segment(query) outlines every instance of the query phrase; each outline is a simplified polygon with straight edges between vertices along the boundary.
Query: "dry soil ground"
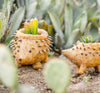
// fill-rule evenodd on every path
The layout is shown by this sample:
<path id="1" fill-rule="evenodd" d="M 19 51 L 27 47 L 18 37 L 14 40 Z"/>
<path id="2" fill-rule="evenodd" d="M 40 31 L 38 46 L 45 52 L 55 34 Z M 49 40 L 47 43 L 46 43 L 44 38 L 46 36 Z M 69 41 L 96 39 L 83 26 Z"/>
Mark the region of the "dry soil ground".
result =
<path id="1" fill-rule="evenodd" d="M 82 75 L 78 76 L 75 74 L 76 68 L 76 66 L 67 59 L 65 57 L 61 56 L 60 56 L 61 58 L 66 59 L 66 61 L 69 65 L 72 71 L 72 77 L 71 82 L 67 90 L 67 93 L 100 93 L 100 75 L 99 73 L 95 73 L 94 68 L 91 68 L 87 69 L 86 73 Z M 43 78 L 43 73 L 42 75 L 43 69 L 35 70 L 31 67 L 33 66 L 24 66 L 21 68 L 19 68 L 18 76 L 19 78 L 19 83 L 22 84 L 29 84 L 35 87 L 39 90 L 40 90 L 40 93 L 53 93 L 50 88 L 48 88 L 46 83 L 45 82 Z M 1 86 L 0 91 L 0 93 L 9 93 L 9 90 L 7 88 L 3 87 L 3 89 Z M 86 81 L 85 78 L 86 76 L 89 80 L 85 83 L 83 82 L 85 79 L 86 82 L 87 78 Z"/>

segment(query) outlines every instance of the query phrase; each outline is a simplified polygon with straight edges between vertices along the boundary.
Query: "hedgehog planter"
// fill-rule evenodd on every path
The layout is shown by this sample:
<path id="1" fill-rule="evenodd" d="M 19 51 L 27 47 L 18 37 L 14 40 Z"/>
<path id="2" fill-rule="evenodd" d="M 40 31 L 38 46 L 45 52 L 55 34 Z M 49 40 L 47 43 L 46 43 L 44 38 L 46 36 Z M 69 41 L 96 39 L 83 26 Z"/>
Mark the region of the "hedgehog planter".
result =
<path id="1" fill-rule="evenodd" d="M 77 65 L 78 68 L 77 73 L 78 74 L 83 74 L 86 70 L 86 68 L 91 67 L 95 67 L 96 71 L 99 72 L 100 72 L 100 43 L 87 43 L 89 44 L 85 43 L 78 43 L 77 45 L 72 48 L 68 49 L 62 51 L 63 54 L 70 59 L 73 63 Z"/>
<path id="2" fill-rule="evenodd" d="M 51 38 L 49 37 L 47 32 L 41 29 L 38 29 L 38 35 L 26 34 L 24 34 L 24 29 L 22 29 L 18 31 L 17 32 L 15 35 L 13 40 L 12 41 L 11 45 L 13 53 L 15 57 L 15 62 L 18 67 L 21 67 L 23 65 L 32 65 L 34 69 L 38 69 L 43 67 L 42 66 L 41 62 L 47 62 L 48 58 L 48 54 L 50 47 L 48 46 L 52 45 L 50 43 Z"/>

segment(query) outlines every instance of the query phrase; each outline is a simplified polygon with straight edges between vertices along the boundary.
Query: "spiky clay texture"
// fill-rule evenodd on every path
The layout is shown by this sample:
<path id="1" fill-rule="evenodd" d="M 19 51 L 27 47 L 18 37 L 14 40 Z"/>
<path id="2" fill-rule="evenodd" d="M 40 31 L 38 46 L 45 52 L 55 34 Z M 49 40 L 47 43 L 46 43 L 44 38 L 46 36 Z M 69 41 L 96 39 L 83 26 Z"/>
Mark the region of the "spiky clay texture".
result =
<path id="1" fill-rule="evenodd" d="M 41 29 L 38 29 L 38 35 L 26 34 L 24 34 L 24 29 L 22 29 L 18 31 L 17 32 L 14 36 L 14 38 L 11 42 L 11 45 L 13 53 L 15 57 L 15 62 L 18 67 L 21 67 L 23 65 L 32 65 L 34 69 L 37 69 L 42 68 L 41 62 L 47 62 L 48 58 L 48 54 L 50 47 L 51 44 L 50 43 L 51 38 L 49 37 L 47 32 Z"/>
<path id="2" fill-rule="evenodd" d="M 79 42 L 78 44 L 73 47 L 69 49 L 63 50 L 62 53 L 67 57 L 75 64 L 76 64 L 78 68 L 77 73 L 78 74 L 83 74 L 86 70 L 86 68 L 91 67 L 95 67 L 96 71 L 99 72 L 100 72 L 100 43 L 81 43 Z"/>

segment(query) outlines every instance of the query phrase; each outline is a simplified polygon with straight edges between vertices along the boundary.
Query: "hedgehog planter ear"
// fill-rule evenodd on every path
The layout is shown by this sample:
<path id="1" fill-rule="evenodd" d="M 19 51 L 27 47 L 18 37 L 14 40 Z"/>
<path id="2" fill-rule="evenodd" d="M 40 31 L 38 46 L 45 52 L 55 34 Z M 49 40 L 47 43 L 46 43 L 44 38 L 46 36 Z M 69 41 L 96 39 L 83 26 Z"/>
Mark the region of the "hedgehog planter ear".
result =
<path id="1" fill-rule="evenodd" d="M 91 67 L 95 67 L 96 72 L 100 72 L 100 43 L 78 43 L 77 45 L 72 48 L 68 49 L 62 51 L 62 54 L 66 56 L 68 58 L 75 64 L 76 64 L 78 68 L 77 73 L 78 74 L 83 74 L 86 70 L 86 68 Z"/>
<path id="2" fill-rule="evenodd" d="M 18 31 L 17 32 L 14 36 L 14 38 L 11 43 L 12 50 L 15 57 L 15 62 L 18 67 L 21 67 L 23 65 L 32 65 L 33 68 L 36 69 L 42 68 L 41 62 L 47 62 L 48 56 L 49 51 L 50 47 L 51 44 L 50 43 L 51 41 L 49 40 L 51 40 L 46 31 L 42 29 L 38 29 L 37 33 L 38 31 L 37 35 L 35 35 L 29 34 L 29 31 L 28 34 L 25 34 L 25 33 L 30 30 L 26 29 L 26 31 L 23 27 L 23 29 L 21 29 Z M 26 27 L 27 29 L 27 26 Z"/>

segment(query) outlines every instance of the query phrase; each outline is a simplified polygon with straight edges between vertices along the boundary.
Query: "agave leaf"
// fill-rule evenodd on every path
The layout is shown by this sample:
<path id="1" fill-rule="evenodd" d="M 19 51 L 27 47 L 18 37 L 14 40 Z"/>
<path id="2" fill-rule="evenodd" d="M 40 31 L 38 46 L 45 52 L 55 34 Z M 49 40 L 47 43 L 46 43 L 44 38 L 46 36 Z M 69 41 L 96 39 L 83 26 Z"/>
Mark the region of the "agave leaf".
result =
<path id="1" fill-rule="evenodd" d="M 91 29 L 91 27 L 92 23 L 90 22 L 89 22 L 86 29 L 85 30 L 84 34 L 88 35 Z"/>
<path id="2" fill-rule="evenodd" d="M 1 11 L 3 6 L 4 0 L 0 0 L 0 9 Z"/>
<path id="3" fill-rule="evenodd" d="M 79 29 L 75 29 L 71 34 L 69 38 L 68 37 L 68 42 L 66 43 L 65 48 L 69 48 L 72 47 L 72 46 L 75 42 L 79 40 L 82 34 L 80 30 Z"/>
<path id="4" fill-rule="evenodd" d="M 53 59 L 51 59 L 45 66 L 44 70 L 44 74 L 45 80 L 46 80 L 49 87 L 56 93 L 65 93 L 66 92 L 66 88 L 67 88 L 70 82 L 71 76 L 71 72 L 69 66 L 68 66 L 66 61 L 63 60 L 58 58 L 59 59 L 55 58 Z"/>
<path id="5" fill-rule="evenodd" d="M 24 6 L 25 4 L 25 0 L 16 0 L 17 5 L 19 8 Z M 29 1 L 31 0 L 26 0 Z"/>
<path id="6" fill-rule="evenodd" d="M 92 35 L 93 39 L 93 41 L 95 41 L 99 39 L 100 39 L 100 36 L 97 28 L 92 28 L 90 32 L 89 31 L 89 35 Z"/>
<path id="7" fill-rule="evenodd" d="M 94 3 L 86 10 L 87 12 L 88 20 L 89 20 L 93 17 L 94 17 L 96 10 L 97 12 L 97 7 L 96 3 Z"/>
<path id="8" fill-rule="evenodd" d="M 18 83 L 17 80 L 17 69 L 14 63 L 13 56 L 12 58 L 12 53 L 10 51 L 6 46 L 2 45 L 0 45 L 0 80 L 8 87 L 12 89 L 16 88 Z"/>
<path id="9" fill-rule="evenodd" d="M 3 14 L 4 13 L 8 20 L 9 20 L 9 18 L 11 10 L 12 5 L 14 0 L 4 0 L 4 1 L 2 9 Z"/>
<path id="10" fill-rule="evenodd" d="M 16 0 L 16 3 L 18 7 L 21 7 L 20 1 L 22 0 Z"/>
<path id="11" fill-rule="evenodd" d="M 61 26 L 65 25 L 63 24 L 64 22 L 64 14 L 62 14 L 60 18 Z"/>
<path id="12" fill-rule="evenodd" d="M 55 37 L 55 41 L 56 47 L 57 49 L 61 50 L 62 46 L 62 42 L 60 36 L 56 33 Z"/>
<path id="13" fill-rule="evenodd" d="M 87 23 L 87 14 L 85 10 L 84 12 L 82 12 L 79 16 L 78 18 L 77 16 L 77 18 L 74 25 L 74 29 L 81 28 L 79 29 L 83 32 L 85 30 Z"/>
<path id="14" fill-rule="evenodd" d="M 48 13 L 52 22 L 53 25 L 56 32 L 56 34 L 57 32 L 60 37 L 63 43 L 63 37 L 64 39 L 63 33 L 61 29 L 61 26 L 59 18 L 56 13 L 52 10 L 48 11 Z"/>
<path id="15" fill-rule="evenodd" d="M 36 11 L 37 2 L 33 0 L 34 1 L 30 0 L 25 0 L 26 12 L 26 18 L 28 19 L 32 18 L 34 14 Z"/>
<path id="16" fill-rule="evenodd" d="M 19 27 L 23 19 L 25 11 L 25 8 L 24 7 L 20 7 L 20 8 L 16 10 L 14 14 L 12 16 L 10 20 L 10 24 L 11 22 L 12 24 L 9 35 L 8 37 L 9 37 L 16 32 L 16 31 Z"/>
<path id="17" fill-rule="evenodd" d="M 1 39 L 5 32 L 7 27 L 7 20 L 4 14 L 0 12 L 0 39 Z"/>
<path id="18" fill-rule="evenodd" d="M 72 32 L 73 20 L 73 11 L 71 5 L 67 5 L 66 7 L 65 5 L 65 12 L 64 16 L 65 20 L 65 40 L 67 43 L 67 41 L 69 37 L 71 32 Z"/>
<path id="19" fill-rule="evenodd" d="M 40 3 L 41 9 L 46 11 L 46 9 L 47 11 L 50 5 L 52 0 L 41 0 Z"/>
<path id="20" fill-rule="evenodd" d="M 65 4 L 65 0 L 55 0 L 55 5 L 53 7 L 54 10 L 57 11 L 59 16 L 61 16 L 64 11 Z M 59 11 L 58 12 L 58 10 L 59 10 Z"/>
<path id="21" fill-rule="evenodd" d="M 77 18 L 78 16 L 79 18 L 79 16 L 84 10 L 83 4 L 82 6 L 73 6 L 73 20 L 74 24 Z"/>

